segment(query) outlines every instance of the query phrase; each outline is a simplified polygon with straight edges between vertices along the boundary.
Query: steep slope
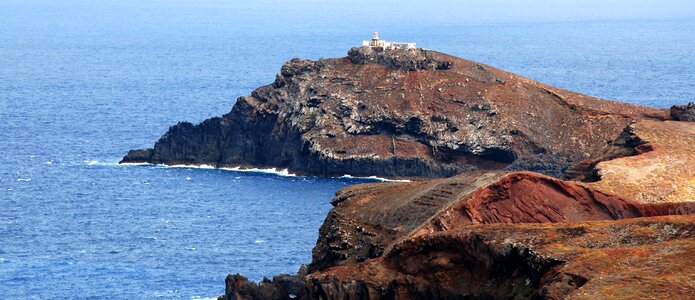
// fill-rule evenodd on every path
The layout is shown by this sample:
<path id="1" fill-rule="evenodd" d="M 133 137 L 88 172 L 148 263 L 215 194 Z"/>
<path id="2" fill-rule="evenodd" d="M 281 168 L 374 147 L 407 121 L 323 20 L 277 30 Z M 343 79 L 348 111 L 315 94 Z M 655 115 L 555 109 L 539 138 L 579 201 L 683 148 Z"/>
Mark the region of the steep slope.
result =
<path id="1" fill-rule="evenodd" d="M 181 123 L 174 126 L 150 149 L 130 151 L 122 162 L 144 162 L 170 164 L 208 164 L 218 166 L 287 168 L 296 173 L 338 177 L 344 174 L 401 177 L 442 177 L 473 170 L 532 170 L 555 176 L 563 176 L 567 168 L 590 157 L 619 135 L 632 120 L 647 118 L 667 119 L 667 111 L 602 100 L 555 88 L 488 66 L 433 51 L 419 49 L 379 51 L 368 48 L 352 48 L 348 57 L 311 61 L 294 59 L 285 64 L 272 84 L 258 88 L 250 96 L 240 97 L 230 113 L 197 124 Z"/>

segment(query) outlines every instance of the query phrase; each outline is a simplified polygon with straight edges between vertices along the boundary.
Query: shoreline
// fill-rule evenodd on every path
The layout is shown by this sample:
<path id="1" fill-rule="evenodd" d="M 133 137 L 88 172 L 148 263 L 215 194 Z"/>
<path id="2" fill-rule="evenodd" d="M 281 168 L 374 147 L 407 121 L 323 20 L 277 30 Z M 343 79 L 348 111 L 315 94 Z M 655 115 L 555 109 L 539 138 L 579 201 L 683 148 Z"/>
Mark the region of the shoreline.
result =
<path id="1" fill-rule="evenodd" d="M 330 177 L 310 176 L 300 175 L 292 173 L 287 169 L 269 168 L 246 168 L 241 166 L 229 167 L 231 166 L 217 167 L 206 164 L 175 164 L 171 165 L 163 164 L 134 162 L 136 163 L 125 162 L 127 163 L 115 163 L 116 165 L 131 166 L 149 166 L 165 168 L 182 168 L 205 169 L 212 169 L 235 172 L 250 173 L 270 174 L 282 177 L 299 177 L 335 179 L 346 179 L 369 180 L 375 180 L 381 182 L 398 182 L 402 183 L 413 182 L 413 180 L 405 179 L 392 179 L 374 176 L 353 176 L 348 174 L 338 177 Z"/>

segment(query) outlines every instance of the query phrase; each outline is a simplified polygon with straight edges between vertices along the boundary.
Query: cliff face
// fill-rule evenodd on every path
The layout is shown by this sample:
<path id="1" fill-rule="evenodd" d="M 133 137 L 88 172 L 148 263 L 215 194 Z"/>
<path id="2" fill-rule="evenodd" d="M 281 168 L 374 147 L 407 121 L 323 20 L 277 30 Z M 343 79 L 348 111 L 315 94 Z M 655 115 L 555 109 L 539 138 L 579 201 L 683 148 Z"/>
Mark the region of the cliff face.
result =
<path id="1" fill-rule="evenodd" d="M 181 123 L 174 126 L 150 149 L 130 151 L 122 162 L 144 162 L 170 164 L 208 164 L 218 166 L 264 167 L 287 168 L 296 173 L 329 176 L 349 174 L 364 176 L 373 175 L 397 177 L 443 177 L 474 170 L 534 170 L 548 175 L 563 176 L 569 167 L 590 157 L 616 138 L 631 121 L 646 118 L 667 119 L 668 111 L 610 102 L 558 89 L 491 67 L 437 52 L 418 49 L 375 51 L 370 48 L 353 48 L 348 57 L 315 61 L 294 59 L 284 65 L 273 83 L 256 89 L 250 96 L 240 97 L 230 113 L 197 124 Z"/>

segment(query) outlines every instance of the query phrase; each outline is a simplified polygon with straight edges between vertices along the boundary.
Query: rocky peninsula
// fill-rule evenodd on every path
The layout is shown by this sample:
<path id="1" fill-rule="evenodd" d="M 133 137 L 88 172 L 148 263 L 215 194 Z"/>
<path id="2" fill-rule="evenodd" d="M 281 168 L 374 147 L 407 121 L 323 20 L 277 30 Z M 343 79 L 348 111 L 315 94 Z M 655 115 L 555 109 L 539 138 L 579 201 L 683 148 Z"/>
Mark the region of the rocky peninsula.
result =
<path id="1" fill-rule="evenodd" d="M 238 274 L 227 276 L 225 299 L 507 299 L 688 298 L 695 294 L 695 265 L 688 263 L 695 255 L 695 135 L 695 104 L 674 106 L 670 111 L 604 100 L 553 87 L 479 63 L 424 49 L 387 50 L 376 47 L 351 48 L 347 57 L 312 61 L 293 59 L 285 64 L 272 84 L 258 88 L 249 96 L 240 97 L 230 113 L 197 124 L 180 123 L 172 127 L 151 149 L 131 150 L 121 163 L 206 164 L 221 167 L 274 167 L 301 174 L 324 176 L 358 175 L 411 178 L 415 181 L 360 184 L 340 190 L 331 202 L 334 206 L 321 226 L 311 262 L 295 275 L 280 275 L 256 284 Z"/>
<path id="2" fill-rule="evenodd" d="M 203 164 L 221 167 L 252 167 L 286 169 L 300 175 L 336 176 L 431 177 L 452 176 L 466 171 L 485 170 L 531 170 L 561 178 L 570 167 L 589 158 L 604 146 L 614 141 L 628 124 L 639 119 L 669 120 L 669 111 L 603 100 L 555 88 L 482 64 L 433 51 L 419 49 L 378 51 L 370 47 L 352 48 L 346 57 L 313 61 L 294 59 L 284 64 L 273 83 L 254 90 L 251 95 L 238 98 L 231 112 L 195 125 L 183 122 L 171 127 L 151 149 L 130 151 L 121 162 L 142 162 L 162 164 Z"/>

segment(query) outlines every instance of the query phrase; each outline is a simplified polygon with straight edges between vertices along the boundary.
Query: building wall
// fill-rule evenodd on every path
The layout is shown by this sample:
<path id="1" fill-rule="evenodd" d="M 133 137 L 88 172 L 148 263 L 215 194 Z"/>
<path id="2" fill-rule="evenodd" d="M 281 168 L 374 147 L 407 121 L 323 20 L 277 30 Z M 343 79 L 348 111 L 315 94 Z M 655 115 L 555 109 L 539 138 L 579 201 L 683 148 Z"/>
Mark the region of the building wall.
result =
<path id="1" fill-rule="evenodd" d="M 389 42 L 381 40 L 378 43 L 378 47 L 382 47 L 385 49 L 412 49 L 416 48 L 416 43 L 409 43 L 393 42 Z M 363 41 L 361 46 L 367 47 L 372 46 L 370 41 Z"/>

